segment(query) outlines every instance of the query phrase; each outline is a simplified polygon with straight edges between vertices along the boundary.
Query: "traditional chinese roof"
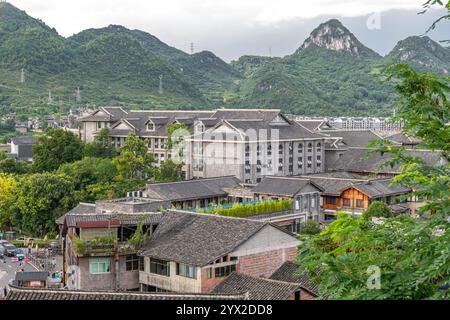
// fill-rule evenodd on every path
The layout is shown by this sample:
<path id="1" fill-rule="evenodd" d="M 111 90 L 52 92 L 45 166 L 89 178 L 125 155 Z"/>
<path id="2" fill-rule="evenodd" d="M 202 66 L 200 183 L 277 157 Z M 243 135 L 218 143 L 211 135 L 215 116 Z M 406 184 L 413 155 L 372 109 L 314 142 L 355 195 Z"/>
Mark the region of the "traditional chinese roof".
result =
<path id="1" fill-rule="evenodd" d="M 299 285 L 291 283 L 269 279 L 255 277 L 234 272 L 213 289 L 212 292 L 218 294 L 231 294 L 239 292 L 248 292 L 249 298 L 251 300 L 288 300 L 293 296 L 295 292 L 299 290 Z"/>
<path id="2" fill-rule="evenodd" d="M 40 289 L 26 288 L 9 285 L 6 296 L 6 300 L 247 300 L 249 296 L 245 293 L 221 294 L 212 294 L 166 293 L 130 292 L 95 291 L 52 289 Z"/>

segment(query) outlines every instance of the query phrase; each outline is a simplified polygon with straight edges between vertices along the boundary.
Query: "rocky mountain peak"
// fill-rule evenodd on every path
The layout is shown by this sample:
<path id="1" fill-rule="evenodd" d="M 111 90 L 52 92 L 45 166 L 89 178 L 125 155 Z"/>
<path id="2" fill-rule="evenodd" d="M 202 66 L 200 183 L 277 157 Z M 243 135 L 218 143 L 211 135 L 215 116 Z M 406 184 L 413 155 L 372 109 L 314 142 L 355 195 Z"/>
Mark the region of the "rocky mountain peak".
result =
<path id="1" fill-rule="evenodd" d="M 305 49 L 313 45 L 340 52 L 346 52 L 354 56 L 379 56 L 375 52 L 364 46 L 338 19 L 332 19 L 321 24 L 311 32 L 310 36 L 306 39 L 299 50 Z"/>

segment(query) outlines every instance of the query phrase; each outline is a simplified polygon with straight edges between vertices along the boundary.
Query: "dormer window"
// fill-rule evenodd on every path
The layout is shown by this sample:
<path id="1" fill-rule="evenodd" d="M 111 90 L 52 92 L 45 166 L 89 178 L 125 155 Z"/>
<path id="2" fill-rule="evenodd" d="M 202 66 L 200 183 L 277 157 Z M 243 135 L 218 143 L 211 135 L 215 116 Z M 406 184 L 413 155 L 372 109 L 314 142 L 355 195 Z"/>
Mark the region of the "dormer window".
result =
<path id="1" fill-rule="evenodd" d="M 150 120 L 147 124 L 147 131 L 155 131 L 155 124 L 151 121 Z"/>
<path id="2" fill-rule="evenodd" d="M 197 133 L 203 133 L 205 131 L 205 127 L 203 123 L 199 123 L 198 125 L 197 123 L 196 129 Z"/>

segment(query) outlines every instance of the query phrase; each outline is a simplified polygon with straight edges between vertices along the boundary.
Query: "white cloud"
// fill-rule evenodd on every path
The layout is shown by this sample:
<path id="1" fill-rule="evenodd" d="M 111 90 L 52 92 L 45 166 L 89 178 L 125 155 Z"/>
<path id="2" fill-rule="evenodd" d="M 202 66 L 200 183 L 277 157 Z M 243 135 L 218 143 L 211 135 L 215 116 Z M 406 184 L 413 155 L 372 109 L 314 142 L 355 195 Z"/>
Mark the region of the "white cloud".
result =
<path id="1" fill-rule="evenodd" d="M 190 41 L 194 41 L 196 50 L 211 50 L 223 58 L 229 60 L 243 54 L 267 54 L 270 46 L 274 55 L 288 54 L 297 48 L 313 28 L 326 19 L 334 17 L 345 21 L 363 19 L 363 22 L 352 26 L 352 30 L 367 35 L 366 17 L 375 12 L 383 12 L 383 31 L 376 36 L 382 36 L 385 43 L 386 37 L 392 36 L 398 41 L 398 36 L 393 36 L 401 30 L 410 34 L 415 27 L 421 33 L 428 27 L 430 18 L 418 26 L 416 22 L 420 19 L 416 14 L 425 0 L 156 0 L 79 0 L 75 1 L 51 0 L 6 0 L 35 17 L 41 19 L 65 37 L 89 28 L 105 27 L 110 24 L 119 24 L 132 29 L 138 29 L 151 33 L 167 43 L 189 52 Z M 408 13 L 407 25 L 396 25 L 389 30 L 384 29 L 387 24 L 388 12 L 397 9 Z"/>
<path id="2" fill-rule="evenodd" d="M 421 0 L 342 0 L 338 1 L 328 0 L 189 0 L 84 0 L 71 1 L 51 0 L 9 0 L 15 5 L 26 10 L 34 16 L 38 16 L 57 28 L 60 33 L 66 36 L 70 35 L 88 27 L 93 27 L 115 23 L 127 24 L 132 27 L 146 25 L 158 29 L 172 25 L 174 29 L 179 28 L 200 26 L 207 29 L 211 23 L 237 23 L 249 25 L 261 24 L 266 25 L 297 18 L 311 18 L 323 15 L 332 15 L 353 17 L 393 9 L 419 9 L 421 5 Z"/>

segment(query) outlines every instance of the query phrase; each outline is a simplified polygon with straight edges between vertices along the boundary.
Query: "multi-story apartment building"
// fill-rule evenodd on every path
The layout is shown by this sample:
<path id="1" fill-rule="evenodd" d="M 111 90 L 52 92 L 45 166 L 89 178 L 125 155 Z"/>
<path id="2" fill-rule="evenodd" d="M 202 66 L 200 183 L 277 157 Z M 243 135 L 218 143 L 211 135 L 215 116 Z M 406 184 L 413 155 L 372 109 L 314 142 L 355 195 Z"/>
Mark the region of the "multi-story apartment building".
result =
<path id="1" fill-rule="evenodd" d="M 205 178 L 234 175 L 242 181 L 249 183 L 259 183 L 264 176 L 271 175 L 287 176 L 301 174 L 323 172 L 325 168 L 325 136 L 315 133 L 302 125 L 288 119 L 277 109 L 221 109 L 210 111 L 129 111 L 121 108 L 103 107 L 87 117 L 81 119 L 82 125 L 82 140 L 87 143 L 92 142 L 96 134 L 103 128 L 108 128 L 111 141 L 114 146 L 120 147 L 129 133 L 133 133 L 148 141 L 149 150 L 154 156 L 157 164 L 172 157 L 177 151 L 167 149 L 168 129 L 172 124 L 184 124 L 193 135 L 185 139 L 187 143 L 184 156 L 186 179 Z"/>
<path id="2" fill-rule="evenodd" d="M 273 175 L 280 176 L 290 176 L 302 174 L 322 172 L 325 170 L 325 136 L 311 131 L 299 124 L 286 118 L 279 110 L 218 110 L 216 114 L 221 120 L 211 128 L 203 131 L 195 131 L 193 136 L 187 139 L 187 154 L 188 172 L 187 179 L 217 177 L 221 176 L 234 175 L 246 183 L 260 183 L 265 176 Z"/>

